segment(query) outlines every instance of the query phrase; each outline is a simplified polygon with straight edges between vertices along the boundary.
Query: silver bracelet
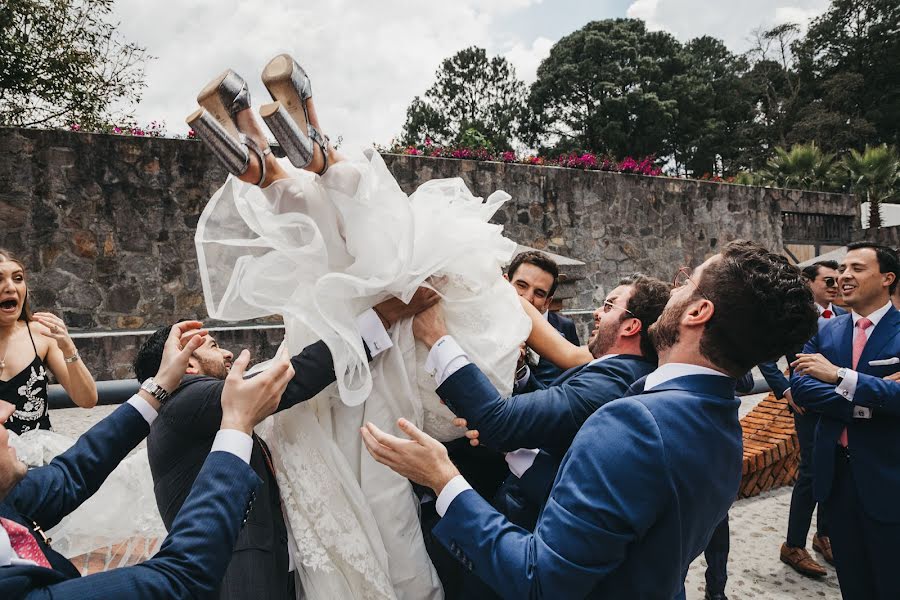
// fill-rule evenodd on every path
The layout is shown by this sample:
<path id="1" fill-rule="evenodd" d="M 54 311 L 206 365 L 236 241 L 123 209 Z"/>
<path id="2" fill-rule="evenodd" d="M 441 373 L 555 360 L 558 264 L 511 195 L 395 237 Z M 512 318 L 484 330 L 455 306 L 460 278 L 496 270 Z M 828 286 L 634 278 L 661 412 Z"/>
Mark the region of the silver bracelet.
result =
<path id="1" fill-rule="evenodd" d="M 69 364 L 77 362 L 80 358 L 80 356 L 78 351 L 77 348 L 75 352 L 71 357 L 65 358 L 64 359 L 65 363 Z"/>

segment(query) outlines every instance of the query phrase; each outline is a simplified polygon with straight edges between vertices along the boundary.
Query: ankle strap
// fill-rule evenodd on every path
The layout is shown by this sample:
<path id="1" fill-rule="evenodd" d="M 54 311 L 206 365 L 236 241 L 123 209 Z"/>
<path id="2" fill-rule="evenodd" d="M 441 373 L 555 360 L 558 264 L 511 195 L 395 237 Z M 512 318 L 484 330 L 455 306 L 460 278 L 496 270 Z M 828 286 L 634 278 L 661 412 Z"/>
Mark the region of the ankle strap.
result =
<path id="1" fill-rule="evenodd" d="M 261 187 L 266 177 L 266 166 L 265 157 L 271 153 L 271 149 L 267 147 L 263 150 L 259 146 L 253 139 L 243 134 L 241 134 L 242 141 L 247 147 L 255 153 L 259 160 L 260 166 L 260 177 L 256 185 Z"/>
<path id="2" fill-rule="evenodd" d="M 323 167 L 317 174 L 321 176 L 325 174 L 329 167 L 329 162 L 327 150 L 327 147 L 330 141 L 328 135 L 324 136 L 313 126 L 309 123 L 308 128 L 309 138 L 320 147 L 323 157 Z"/>

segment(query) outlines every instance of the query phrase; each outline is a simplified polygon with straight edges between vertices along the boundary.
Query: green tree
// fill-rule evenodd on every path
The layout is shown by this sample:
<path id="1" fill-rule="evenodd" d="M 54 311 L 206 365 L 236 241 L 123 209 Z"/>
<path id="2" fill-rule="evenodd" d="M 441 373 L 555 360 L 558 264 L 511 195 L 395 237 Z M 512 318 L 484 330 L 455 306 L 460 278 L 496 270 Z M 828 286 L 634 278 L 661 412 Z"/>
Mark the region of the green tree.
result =
<path id="1" fill-rule="evenodd" d="M 754 116 L 754 102 L 741 75 L 749 69 L 746 59 L 736 56 L 718 39 L 705 36 L 688 42 L 684 48 L 685 71 L 674 76 L 671 85 L 673 96 L 677 102 L 678 114 L 671 129 L 668 143 L 676 169 L 680 172 L 697 176 L 707 173 L 723 176 L 739 171 L 747 143 L 748 132 Z"/>
<path id="2" fill-rule="evenodd" d="M 435 81 L 422 98 L 417 96 L 408 109 L 402 136 L 403 143 L 424 143 L 426 136 L 441 144 L 457 143 L 466 131 L 472 129 L 478 132 L 498 150 L 509 149 L 512 144 L 514 131 L 518 128 L 526 95 L 526 87 L 516 76 L 513 66 L 502 56 L 489 58 L 483 48 L 469 47 L 444 60 L 437 72 Z"/>
<path id="3" fill-rule="evenodd" d="M 829 9 L 812 23 L 805 38 L 796 44 L 799 72 L 810 84 L 811 90 L 801 116 L 792 132 L 793 140 L 817 140 L 823 147 L 836 151 L 877 143 L 900 144 L 900 25 L 900 4 L 895 0 L 832 0 Z"/>
<path id="4" fill-rule="evenodd" d="M 768 185 L 779 187 L 824 191 L 834 189 L 834 155 L 823 152 L 814 142 L 809 144 L 796 144 L 789 150 L 779 147 L 775 148 L 775 154 L 759 174 L 761 181 Z"/>
<path id="5" fill-rule="evenodd" d="M 116 31 L 116 25 L 110 22 L 114 0 L 5 0 L 0 6 L 0 125 L 29 126 L 56 126 L 74 122 L 94 126 L 110 121 L 131 104 L 138 102 L 144 83 L 143 67 L 147 58 L 145 49 L 122 40 Z"/>
<path id="6" fill-rule="evenodd" d="M 678 107 L 671 88 L 673 76 L 685 70 L 680 42 L 666 32 L 647 32 L 644 21 L 630 19 L 593 21 L 558 41 L 540 66 L 529 96 L 529 106 L 534 116 L 528 123 L 525 138 L 529 143 L 560 151 L 579 149 L 622 156 L 626 154 L 644 155 L 653 153 L 666 154 L 667 135 L 678 115 Z"/>
<path id="7" fill-rule="evenodd" d="M 882 225 L 880 210 L 881 203 L 896 200 L 900 195 L 900 157 L 895 149 L 886 145 L 866 146 L 864 153 L 853 149 L 842 159 L 841 167 L 849 179 L 850 188 L 857 196 L 860 202 L 869 201 L 869 227 L 876 228 Z"/>

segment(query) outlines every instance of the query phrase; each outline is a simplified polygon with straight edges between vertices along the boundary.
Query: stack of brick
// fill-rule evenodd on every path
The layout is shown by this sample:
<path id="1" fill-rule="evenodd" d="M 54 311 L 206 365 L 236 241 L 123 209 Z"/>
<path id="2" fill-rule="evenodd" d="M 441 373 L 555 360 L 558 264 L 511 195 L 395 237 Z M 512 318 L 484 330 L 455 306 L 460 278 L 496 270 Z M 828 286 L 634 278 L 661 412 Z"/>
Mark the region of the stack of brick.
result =
<path id="1" fill-rule="evenodd" d="M 742 479 L 738 498 L 751 497 L 775 488 L 793 484 L 796 480 L 799 462 L 799 446 L 792 415 L 785 399 L 778 400 L 771 394 L 741 420 L 743 431 L 743 462 Z"/>

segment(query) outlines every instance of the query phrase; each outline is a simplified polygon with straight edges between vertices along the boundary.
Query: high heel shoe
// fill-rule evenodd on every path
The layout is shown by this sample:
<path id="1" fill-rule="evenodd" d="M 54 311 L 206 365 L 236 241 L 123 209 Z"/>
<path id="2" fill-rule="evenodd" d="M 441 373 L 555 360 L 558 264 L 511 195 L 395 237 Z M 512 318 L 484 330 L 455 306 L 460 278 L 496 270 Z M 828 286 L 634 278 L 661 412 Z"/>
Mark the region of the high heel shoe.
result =
<path id="1" fill-rule="evenodd" d="M 328 137 L 323 135 L 310 123 L 306 102 L 312 96 L 310 79 L 304 70 L 293 58 L 286 54 L 281 54 L 272 59 L 263 70 L 262 79 L 274 102 L 261 107 L 260 114 L 293 165 L 299 168 L 306 168 L 314 159 L 314 144 L 320 147 L 324 163 L 318 174 L 323 175 L 329 167 L 327 147 L 329 142 Z"/>
<path id="2" fill-rule="evenodd" d="M 245 80 L 229 69 L 206 85 L 197 97 L 200 108 L 186 118 L 186 122 L 233 175 L 240 176 L 246 173 L 250 165 L 250 150 L 257 156 L 260 166 L 260 178 L 256 185 L 261 185 L 266 177 L 266 168 L 265 157 L 272 152 L 269 148 L 263 149 L 251 138 L 240 131 L 236 122 L 236 114 L 250 107 L 250 94 Z"/>

